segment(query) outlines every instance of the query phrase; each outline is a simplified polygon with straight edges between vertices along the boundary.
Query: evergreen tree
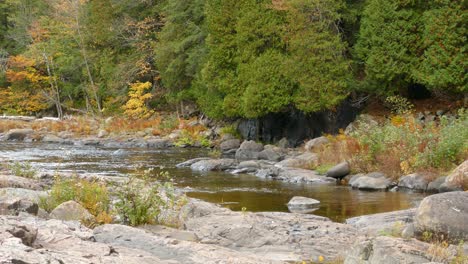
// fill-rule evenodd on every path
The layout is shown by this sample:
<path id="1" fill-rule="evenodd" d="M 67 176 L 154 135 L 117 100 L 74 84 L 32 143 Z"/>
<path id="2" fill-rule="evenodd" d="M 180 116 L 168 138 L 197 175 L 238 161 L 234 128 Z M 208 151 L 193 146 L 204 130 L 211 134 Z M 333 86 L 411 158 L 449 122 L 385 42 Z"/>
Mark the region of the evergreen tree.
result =
<path id="1" fill-rule="evenodd" d="M 414 68 L 415 72 L 415 78 L 433 90 L 443 90 L 463 92 L 468 92 L 466 68 L 468 68 L 467 49 L 467 13 L 464 8 L 464 1 L 455 0 L 438 0 L 423 4 L 429 9 L 423 13 L 422 20 L 423 28 L 421 36 L 421 45 L 422 54 L 418 54 L 419 62 L 418 66 Z"/>

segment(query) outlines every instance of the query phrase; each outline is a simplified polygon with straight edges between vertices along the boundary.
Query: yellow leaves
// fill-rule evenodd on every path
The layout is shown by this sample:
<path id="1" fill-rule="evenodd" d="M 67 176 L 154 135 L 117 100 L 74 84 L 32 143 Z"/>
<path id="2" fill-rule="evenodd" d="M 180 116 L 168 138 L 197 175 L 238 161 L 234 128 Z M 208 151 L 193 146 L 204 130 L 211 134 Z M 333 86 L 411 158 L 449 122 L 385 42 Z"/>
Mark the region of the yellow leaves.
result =
<path id="1" fill-rule="evenodd" d="M 38 112 L 47 108 L 46 98 L 40 94 L 32 94 L 27 91 L 13 91 L 11 88 L 3 89 L 0 88 L 0 111 L 13 112 L 21 114 L 25 114 L 33 112 Z M 27 98 L 27 100 L 24 99 Z"/>
<path id="2" fill-rule="evenodd" d="M 137 82 L 130 85 L 130 89 L 128 93 L 129 99 L 126 104 L 122 108 L 124 109 L 124 113 L 128 116 L 135 119 L 142 118 L 146 118 L 150 117 L 153 113 L 153 111 L 149 109 L 146 105 L 147 101 L 152 98 L 152 94 L 145 92 L 151 88 L 151 82 L 140 83 L 142 82 Z"/>
<path id="3" fill-rule="evenodd" d="M 18 56 L 13 56 L 9 57 L 8 63 L 8 67 L 11 68 L 22 68 L 33 67 L 36 63 L 34 60 L 21 55 L 16 55 Z"/>

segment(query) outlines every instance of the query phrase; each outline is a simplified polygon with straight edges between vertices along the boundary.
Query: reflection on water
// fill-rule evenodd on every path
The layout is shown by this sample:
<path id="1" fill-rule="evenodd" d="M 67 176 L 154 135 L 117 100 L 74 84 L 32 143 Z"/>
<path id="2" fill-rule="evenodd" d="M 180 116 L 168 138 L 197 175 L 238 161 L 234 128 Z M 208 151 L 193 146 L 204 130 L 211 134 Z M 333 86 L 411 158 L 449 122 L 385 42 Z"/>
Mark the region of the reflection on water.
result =
<path id="1" fill-rule="evenodd" d="M 138 168 L 156 168 L 163 167 L 172 175 L 177 186 L 185 191 L 189 196 L 220 204 L 235 210 L 240 210 L 244 207 L 249 211 L 287 211 L 287 202 L 294 196 L 305 196 L 321 201 L 321 207 L 312 213 L 328 217 L 336 221 L 343 221 L 347 218 L 360 215 L 404 209 L 412 207 L 423 198 L 422 194 L 395 192 L 365 192 L 353 190 L 346 186 L 328 185 L 293 184 L 263 179 L 249 175 L 234 175 L 222 172 L 199 173 L 193 172 L 189 169 L 175 169 L 176 164 L 192 158 L 206 156 L 207 151 L 198 149 L 176 149 L 160 150 L 138 149 L 109 149 L 92 146 L 77 146 L 46 144 L 8 143 L 0 142 L 0 160 L 27 162 L 42 171 L 75 172 L 87 174 L 98 174 L 121 177 L 133 172 Z"/>

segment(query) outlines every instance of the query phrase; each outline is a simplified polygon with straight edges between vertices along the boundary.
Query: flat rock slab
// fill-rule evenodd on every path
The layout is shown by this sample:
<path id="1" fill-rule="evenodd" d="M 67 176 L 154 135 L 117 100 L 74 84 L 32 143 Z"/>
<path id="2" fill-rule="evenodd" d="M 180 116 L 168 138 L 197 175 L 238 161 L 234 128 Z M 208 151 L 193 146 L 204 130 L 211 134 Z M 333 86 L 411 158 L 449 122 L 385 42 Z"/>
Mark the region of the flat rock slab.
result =
<path id="1" fill-rule="evenodd" d="M 453 245 L 446 249 L 447 256 L 442 256 L 435 254 L 431 254 L 431 245 L 414 239 L 406 239 L 383 236 L 373 238 L 365 239 L 358 242 L 345 254 L 346 256 L 344 262 L 346 264 L 378 264 L 419 263 L 428 263 L 432 261 L 440 261 L 444 263 L 450 263 L 448 260 L 452 259 L 456 253 L 456 246 Z"/>
<path id="2" fill-rule="evenodd" d="M 19 188 L 35 190 L 43 190 L 43 186 L 39 181 L 32 179 L 21 177 L 10 175 L 0 175 L 0 188 Z"/>
<path id="3" fill-rule="evenodd" d="M 271 257 L 271 260 L 275 260 L 296 262 L 304 259 L 318 261 L 319 255 L 328 260 L 335 258 L 343 251 L 343 245 L 353 244 L 360 234 L 358 230 L 351 226 L 332 222 L 326 218 L 313 215 L 270 212 L 266 213 L 256 213 L 224 211 L 225 212 L 212 213 L 199 217 L 187 219 L 184 224 L 185 229 L 195 233 L 202 243 L 219 245 L 240 251 L 255 252 L 265 252 L 261 254 L 266 258 Z"/>
<path id="4" fill-rule="evenodd" d="M 336 179 L 324 176 L 318 174 L 314 171 L 310 170 L 302 169 L 285 168 L 279 171 L 279 175 L 273 178 L 275 179 L 295 183 L 308 183 L 325 184 L 336 183 Z"/>
<path id="5" fill-rule="evenodd" d="M 352 225 L 354 227 L 369 234 L 377 235 L 383 231 L 388 231 L 392 229 L 397 225 L 403 224 L 404 225 L 412 223 L 416 211 L 416 207 L 411 209 L 403 210 L 391 212 L 381 213 L 361 216 L 350 218 L 346 220 L 346 224 Z"/>
<path id="6" fill-rule="evenodd" d="M 235 168 L 237 165 L 237 161 L 233 159 L 211 159 L 209 160 L 202 160 L 192 164 L 190 167 L 192 170 L 199 171 L 221 171 Z"/>
<path id="7" fill-rule="evenodd" d="M 252 254 L 239 252 L 214 245 L 210 245 L 165 238 L 157 236 L 143 230 L 121 225 L 103 225 L 94 229 L 94 236 L 97 242 L 108 244 L 114 247 L 122 247 L 139 250 L 163 260 L 172 261 L 176 261 L 176 263 L 198 263 L 202 264 L 207 263 L 243 263 L 247 264 L 262 263 L 281 263 L 283 262 L 272 260 L 267 260 L 256 257 Z"/>

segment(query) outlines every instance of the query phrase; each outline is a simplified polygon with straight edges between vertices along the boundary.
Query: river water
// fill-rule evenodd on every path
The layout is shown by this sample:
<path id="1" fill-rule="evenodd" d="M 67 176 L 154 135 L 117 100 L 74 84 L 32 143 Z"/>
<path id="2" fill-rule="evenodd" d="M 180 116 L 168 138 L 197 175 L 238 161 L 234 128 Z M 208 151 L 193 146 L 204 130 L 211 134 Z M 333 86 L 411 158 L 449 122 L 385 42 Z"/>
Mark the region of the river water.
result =
<path id="1" fill-rule="evenodd" d="M 0 161 L 12 163 L 17 162 L 30 164 L 39 171 L 48 172 L 75 172 L 81 174 L 97 174 L 116 177 L 125 177 L 130 174 L 150 168 L 168 171 L 173 179 L 176 186 L 184 190 L 188 196 L 219 204 L 233 210 L 262 211 L 287 211 L 287 202 L 294 196 L 305 196 L 321 201 L 321 207 L 312 214 L 324 216 L 336 221 L 341 222 L 350 217 L 362 215 L 410 208 L 415 206 L 424 196 L 423 194 L 402 192 L 369 192 L 354 190 L 348 187 L 333 184 L 327 185 L 295 184 L 259 178 L 255 176 L 244 174 L 235 175 L 224 172 L 209 172 L 205 173 L 193 172 L 189 168 L 179 169 L 174 166 L 179 163 L 193 158 L 207 156 L 208 151 L 203 149 L 181 149 L 175 148 L 160 150 L 134 148 L 130 149 L 121 149 L 105 148 L 94 146 L 83 146 L 37 143 L 0 142 Z"/>

